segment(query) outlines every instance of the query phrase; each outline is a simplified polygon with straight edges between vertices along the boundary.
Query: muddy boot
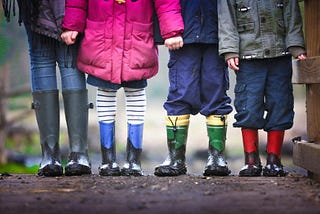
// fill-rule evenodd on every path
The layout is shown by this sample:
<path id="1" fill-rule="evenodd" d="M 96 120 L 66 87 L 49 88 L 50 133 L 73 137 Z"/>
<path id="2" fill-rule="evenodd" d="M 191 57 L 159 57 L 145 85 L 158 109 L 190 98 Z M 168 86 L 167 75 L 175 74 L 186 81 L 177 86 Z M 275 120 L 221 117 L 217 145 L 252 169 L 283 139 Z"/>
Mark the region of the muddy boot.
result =
<path id="1" fill-rule="evenodd" d="M 272 177 L 276 177 L 281 176 L 279 177 L 285 176 L 289 173 L 288 172 L 284 170 L 279 157 L 272 153 L 268 153 L 267 156 L 267 161 L 266 165 L 263 170 L 263 176 Z"/>
<path id="2" fill-rule="evenodd" d="M 66 119 L 68 129 L 69 143 L 69 147 L 70 151 L 67 163 L 65 169 L 65 176 L 77 176 L 85 174 L 91 174 L 91 165 L 89 161 L 88 152 L 88 144 L 87 140 L 88 130 L 88 107 L 89 109 L 87 90 L 85 89 L 83 90 L 67 90 L 63 91 L 63 96 Z"/>
<path id="3" fill-rule="evenodd" d="M 268 133 L 267 152 L 267 156 L 266 165 L 263 170 L 263 175 L 266 176 L 270 177 L 285 176 L 289 173 L 288 172 L 284 170 L 282 165 L 281 162 L 281 152 L 283 143 L 284 135 L 284 131 L 278 131 L 274 130 L 276 131 L 269 131 Z"/>
<path id="4" fill-rule="evenodd" d="M 240 176 L 252 177 L 255 176 L 260 176 L 262 171 L 261 161 L 260 160 L 258 146 L 258 130 L 248 129 L 242 129 L 242 135 L 244 148 L 245 160 L 245 166 L 240 170 L 239 175 Z"/>
<path id="5" fill-rule="evenodd" d="M 190 115 L 184 115 L 180 116 L 167 116 L 167 123 L 166 127 L 167 131 L 167 145 L 169 154 L 165 161 L 160 165 L 155 168 L 154 174 L 157 176 L 177 176 L 181 175 L 186 174 L 187 170 L 185 163 L 185 157 L 186 145 L 188 133 L 189 119 Z"/>
<path id="6" fill-rule="evenodd" d="M 99 175 L 104 176 L 120 176 L 120 169 L 117 163 L 116 162 L 116 156 L 115 135 L 115 124 L 114 122 L 110 123 L 99 122 L 100 132 L 100 138 L 102 157 L 102 163 L 100 167 L 99 168 Z"/>
<path id="7" fill-rule="evenodd" d="M 49 91 L 37 91 L 32 93 L 33 99 L 32 108 L 35 109 L 36 118 L 40 134 L 40 140 L 42 152 L 42 158 L 38 172 L 38 175 L 43 176 L 61 176 L 63 173 L 63 169 L 61 165 L 61 161 L 59 145 L 59 121 L 60 123 L 59 114 L 59 99 L 58 90 L 51 90 Z"/>
<path id="8" fill-rule="evenodd" d="M 224 155 L 226 136 L 227 124 L 227 120 L 226 116 L 222 115 L 214 115 L 207 117 L 207 129 L 209 140 L 208 158 L 206 166 L 203 175 L 206 176 L 228 176 L 231 172 L 228 167 Z"/>
<path id="9" fill-rule="evenodd" d="M 129 124 L 128 122 L 128 129 L 127 146 L 126 150 L 127 154 L 127 164 L 126 162 L 121 170 L 121 175 L 126 176 L 143 176 L 143 172 L 141 168 L 141 161 L 140 161 L 142 150 L 143 129 L 143 124 Z"/>

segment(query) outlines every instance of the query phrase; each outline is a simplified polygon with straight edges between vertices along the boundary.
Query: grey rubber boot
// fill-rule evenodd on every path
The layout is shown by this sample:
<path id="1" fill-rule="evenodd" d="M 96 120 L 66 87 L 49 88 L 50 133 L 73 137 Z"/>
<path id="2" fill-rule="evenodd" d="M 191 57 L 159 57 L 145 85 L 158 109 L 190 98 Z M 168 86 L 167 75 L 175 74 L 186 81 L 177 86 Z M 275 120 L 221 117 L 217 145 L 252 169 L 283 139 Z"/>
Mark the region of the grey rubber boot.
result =
<path id="1" fill-rule="evenodd" d="M 65 176 L 74 176 L 86 174 L 91 174 L 91 166 L 88 155 L 88 144 L 87 140 L 88 130 L 88 109 L 90 106 L 88 103 L 88 95 L 87 88 L 83 90 L 65 90 L 61 93 L 63 93 L 64 106 L 65 112 L 68 131 L 69 141 L 69 154 L 68 161 L 65 168 Z"/>
<path id="2" fill-rule="evenodd" d="M 36 117 L 40 135 L 40 141 L 42 152 L 42 158 L 38 172 L 38 175 L 43 176 L 61 176 L 63 173 L 63 169 L 61 165 L 61 161 L 59 145 L 59 121 L 60 123 L 59 114 L 59 95 L 58 90 L 49 90 L 47 91 L 37 91 L 32 93 L 33 99 L 32 107 L 35 111 Z"/>

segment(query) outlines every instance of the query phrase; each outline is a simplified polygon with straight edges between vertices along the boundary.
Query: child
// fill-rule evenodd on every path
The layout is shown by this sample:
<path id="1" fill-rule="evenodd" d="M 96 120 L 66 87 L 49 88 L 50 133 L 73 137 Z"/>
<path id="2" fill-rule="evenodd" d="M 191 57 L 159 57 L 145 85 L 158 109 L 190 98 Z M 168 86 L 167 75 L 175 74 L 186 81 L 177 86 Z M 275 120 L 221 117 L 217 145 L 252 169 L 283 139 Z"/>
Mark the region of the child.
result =
<path id="1" fill-rule="evenodd" d="M 59 124 L 60 120 L 59 99 L 59 91 L 57 86 L 56 67 L 58 63 L 61 79 L 61 83 L 63 99 L 69 138 L 70 150 L 68 160 L 65 169 L 65 175 L 69 176 L 74 175 L 91 174 L 91 166 L 87 152 L 88 148 L 87 140 L 88 118 L 88 100 L 85 79 L 85 75 L 77 70 L 75 64 L 78 48 L 78 43 L 68 47 L 60 38 L 62 20 L 64 15 L 65 1 L 61 0 L 50 1 L 46 0 L 32 1 L 19 0 L 19 23 L 23 22 L 25 27 L 28 39 L 31 70 L 31 78 L 33 102 L 40 134 L 40 140 L 42 151 L 42 160 L 38 171 L 38 175 L 43 176 L 59 176 L 63 174 L 63 169 L 61 163 L 59 144 Z M 12 4 L 14 9 L 14 2 L 5 0 L 3 3 L 5 13 L 8 21 L 10 18 L 10 8 Z"/>
<path id="2" fill-rule="evenodd" d="M 73 44 L 79 32 L 84 34 L 81 42 L 77 64 L 79 69 L 89 74 L 87 82 L 92 85 L 98 87 L 97 96 L 97 109 L 99 122 L 102 157 L 102 164 L 99 168 L 99 174 L 103 176 L 131 175 L 136 176 L 143 175 L 140 160 L 142 148 L 143 126 L 146 107 L 146 98 L 145 89 L 148 79 L 154 76 L 158 71 L 158 50 L 154 43 L 153 32 L 153 19 L 155 10 L 159 18 L 162 36 L 166 39 L 165 44 L 169 49 L 179 49 L 183 44 L 181 36 L 183 29 L 183 24 L 180 5 L 178 0 L 110 0 L 106 1 L 102 0 L 82 1 L 66 0 L 66 12 L 63 26 L 66 31 L 61 36 L 67 44 Z M 116 92 L 123 86 L 125 93 L 128 130 L 127 143 L 127 161 L 121 170 L 116 162 L 115 138 Z"/>
<path id="3" fill-rule="evenodd" d="M 281 163 L 281 151 L 285 130 L 292 128 L 294 115 L 293 106 L 293 94 L 291 80 L 292 72 L 291 55 L 301 60 L 306 58 L 302 28 L 302 22 L 298 0 L 272 0 L 256 1 L 244 0 L 240 1 L 232 0 L 218 0 L 219 12 L 219 37 L 220 41 L 219 52 L 225 59 L 231 69 L 235 70 L 236 77 L 235 96 L 234 103 L 236 110 L 234 127 L 241 127 L 245 158 L 245 165 L 239 172 L 239 176 L 260 176 L 262 171 L 258 148 L 258 130 L 262 129 L 267 132 L 267 159 L 263 172 L 263 176 L 285 176 L 286 174 Z"/>
<path id="4" fill-rule="evenodd" d="M 196 0 L 180 0 L 185 28 L 183 36 L 184 44 L 182 49 L 170 51 L 169 68 L 169 79 L 170 83 L 169 92 L 164 107 L 167 112 L 166 122 L 167 136 L 167 143 L 169 154 L 166 160 L 160 165 L 155 168 L 154 174 L 158 176 L 177 176 L 186 174 L 187 170 L 185 162 L 185 154 L 190 114 L 194 115 L 199 113 L 206 117 L 207 132 L 209 137 L 208 160 L 203 174 L 206 176 L 225 176 L 230 174 L 224 155 L 227 125 L 227 116 L 232 110 L 230 104 L 231 100 L 226 93 L 229 87 L 228 70 L 223 58 L 218 55 L 218 31 L 217 0 L 211 0 L 206 1 Z"/>

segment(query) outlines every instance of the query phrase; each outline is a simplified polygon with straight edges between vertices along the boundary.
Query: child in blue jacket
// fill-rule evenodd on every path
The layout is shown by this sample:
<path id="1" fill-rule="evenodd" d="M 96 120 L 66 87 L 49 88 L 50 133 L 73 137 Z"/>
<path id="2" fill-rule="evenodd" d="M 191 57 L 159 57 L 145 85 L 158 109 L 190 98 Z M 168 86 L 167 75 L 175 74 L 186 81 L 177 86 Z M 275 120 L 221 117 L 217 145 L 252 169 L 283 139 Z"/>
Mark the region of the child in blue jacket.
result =
<path id="1" fill-rule="evenodd" d="M 169 82 L 170 80 L 169 92 L 164 107 L 167 113 L 166 121 L 167 139 L 167 144 L 169 152 L 168 158 L 160 165 L 155 168 L 154 174 L 158 176 L 175 176 L 186 174 L 187 170 L 185 162 L 185 154 L 189 122 L 190 115 L 195 115 L 199 113 L 206 117 L 207 132 L 209 137 L 208 160 L 203 174 L 206 176 L 224 176 L 229 175 L 230 171 L 225 160 L 224 154 L 226 137 L 227 123 L 227 116 L 232 110 L 230 104 L 231 100 L 226 93 L 229 86 L 228 73 L 226 64 L 223 59 L 218 55 L 218 31 L 217 0 L 180 0 L 185 28 L 183 35 L 184 45 L 181 49 L 170 51 L 170 57 L 168 65 L 169 69 Z"/>

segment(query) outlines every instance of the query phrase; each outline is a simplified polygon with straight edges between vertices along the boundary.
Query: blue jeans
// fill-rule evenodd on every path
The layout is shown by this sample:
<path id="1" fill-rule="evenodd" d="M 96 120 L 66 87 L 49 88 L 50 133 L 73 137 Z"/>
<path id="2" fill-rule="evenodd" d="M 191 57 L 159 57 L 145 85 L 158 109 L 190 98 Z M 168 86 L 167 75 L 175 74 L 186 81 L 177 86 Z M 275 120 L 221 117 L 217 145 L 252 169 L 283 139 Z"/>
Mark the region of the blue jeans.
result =
<path id="1" fill-rule="evenodd" d="M 61 86 L 62 90 L 80 90 L 86 88 L 85 75 L 84 73 L 79 71 L 76 67 L 76 59 L 77 55 L 78 45 L 74 45 L 68 46 L 64 43 L 60 42 L 55 39 L 46 36 L 40 35 L 32 31 L 29 25 L 25 24 L 25 27 L 27 34 L 29 46 L 30 63 L 31 69 L 31 76 L 32 92 L 38 91 L 51 90 L 55 90 L 58 88 L 57 83 L 56 66 L 58 65 L 60 73 L 61 79 Z"/>
<path id="2" fill-rule="evenodd" d="M 205 116 L 216 115 L 228 115 L 232 110 L 231 101 L 230 97 L 226 93 L 229 88 L 229 76 L 227 68 L 223 58 L 219 57 L 218 52 L 218 45 L 214 44 L 188 44 L 178 50 L 170 52 L 170 59 L 168 64 L 169 70 L 169 80 L 170 82 L 168 98 L 164 105 L 168 115 L 200 114 Z"/>
<path id="3" fill-rule="evenodd" d="M 293 124 L 294 113 L 293 106 L 294 108 L 293 90 L 291 81 L 292 73 L 292 63 L 290 55 L 284 57 L 280 57 L 268 59 L 246 60 L 241 60 L 239 64 L 240 70 L 235 72 L 236 74 L 235 98 L 234 103 L 237 112 L 235 115 L 236 122 L 234 123 L 234 127 L 238 127 L 254 129 L 264 129 L 265 131 L 278 130 L 285 130 L 291 128 Z"/>

